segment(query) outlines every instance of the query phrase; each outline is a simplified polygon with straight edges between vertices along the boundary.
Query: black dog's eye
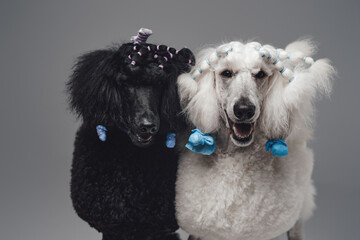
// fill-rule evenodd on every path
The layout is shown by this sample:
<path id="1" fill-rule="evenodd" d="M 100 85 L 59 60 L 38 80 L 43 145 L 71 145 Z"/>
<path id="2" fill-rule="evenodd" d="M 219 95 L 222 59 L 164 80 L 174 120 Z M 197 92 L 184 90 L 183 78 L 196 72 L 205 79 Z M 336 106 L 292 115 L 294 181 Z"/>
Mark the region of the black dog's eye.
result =
<path id="1" fill-rule="evenodd" d="M 264 71 L 260 70 L 255 76 L 255 78 L 260 79 L 264 78 L 266 75 L 266 73 Z"/>
<path id="2" fill-rule="evenodd" d="M 233 72 L 229 70 L 225 70 L 221 73 L 221 77 L 222 76 L 226 78 L 231 78 L 233 76 Z"/>

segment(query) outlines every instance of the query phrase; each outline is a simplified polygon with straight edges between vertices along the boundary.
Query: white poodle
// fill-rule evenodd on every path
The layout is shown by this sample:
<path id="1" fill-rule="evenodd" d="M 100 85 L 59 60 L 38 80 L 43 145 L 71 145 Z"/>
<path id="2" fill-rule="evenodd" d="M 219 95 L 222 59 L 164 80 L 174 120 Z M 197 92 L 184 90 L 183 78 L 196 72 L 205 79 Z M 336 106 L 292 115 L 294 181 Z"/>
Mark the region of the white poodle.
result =
<path id="1" fill-rule="evenodd" d="M 315 47 L 308 39 L 290 43 L 285 50 L 275 48 L 269 45 L 262 46 L 256 42 L 247 43 L 233 42 L 214 48 L 204 49 L 197 58 L 198 62 L 191 74 L 182 74 L 178 80 L 179 91 L 184 110 L 190 120 L 198 129 L 215 137 L 216 149 L 212 155 L 206 156 L 187 151 L 181 157 L 178 172 L 176 203 L 177 216 L 180 226 L 192 235 L 191 239 L 216 240 L 266 240 L 273 239 L 288 231 L 289 240 L 301 239 L 301 223 L 311 216 L 314 206 L 314 189 L 311 178 L 313 166 L 313 153 L 306 144 L 312 137 L 313 99 L 321 93 L 329 94 L 331 87 L 331 80 L 335 72 L 328 60 L 322 59 L 315 62 L 310 56 L 314 53 Z M 289 154 L 284 157 L 277 157 L 266 151 L 265 146 L 267 140 L 286 139 Z"/>

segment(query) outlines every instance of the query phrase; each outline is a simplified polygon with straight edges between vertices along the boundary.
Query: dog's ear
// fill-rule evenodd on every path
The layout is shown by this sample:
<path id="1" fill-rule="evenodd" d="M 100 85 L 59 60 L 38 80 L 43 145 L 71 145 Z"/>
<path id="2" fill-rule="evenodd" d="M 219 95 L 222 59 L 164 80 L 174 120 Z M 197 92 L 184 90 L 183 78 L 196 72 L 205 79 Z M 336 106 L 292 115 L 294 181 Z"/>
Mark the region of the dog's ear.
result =
<path id="1" fill-rule="evenodd" d="M 268 79 L 269 83 L 268 87 L 267 94 L 264 99 L 263 104 L 261 108 L 261 112 L 259 121 L 258 126 L 267 137 L 271 139 L 285 139 L 288 135 L 290 127 L 290 116 L 291 110 L 287 107 L 285 102 L 283 98 L 284 92 L 284 80 L 281 74 L 275 71 L 273 75 Z"/>
<path id="2" fill-rule="evenodd" d="M 215 87 L 215 72 L 208 70 L 199 75 L 195 78 L 190 74 L 186 73 L 179 76 L 178 80 L 178 84 L 180 99 L 184 112 L 194 125 L 205 133 L 210 133 L 216 131 L 219 126 L 220 116 L 219 109 L 220 109 Z M 196 71 L 204 64 L 205 59 L 207 59 L 209 55 L 215 51 L 214 49 L 210 48 L 202 51 L 202 56 L 199 60 L 199 63 L 191 70 Z"/>
<path id="3" fill-rule="evenodd" d="M 315 98 L 323 94 L 327 96 L 331 93 L 332 80 L 337 73 L 328 59 L 321 59 L 314 62 L 308 66 L 304 62 L 301 56 L 301 60 L 290 63 L 285 62 L 285 67 L 293 68 L 294 78 L 291 82 L 286 81 L 279 73 L 274 74 L 271 80 L 274 84 L 264 102 L 262 113 L 262 124 L 265 135 L 269 137 L 280 137 L 284 138 L 288 136 L 293 132 L 298 132 L 295 134 L 291 136 L 304 136 L 311 137 L 311 131 L 306 131 L 311 128 L 314 109 L 313 103 Z M 286 51 L 290 53 L 292 57 L 299 55 L 304 55 L 302 51 L 312 56 L 316 48 L 309 40 L 303 40 L 292 43 L 287 46 Z"/>
<path id="4" fill-rule="evenodd" d="M 191 70 L 191 66 L 195 65 L 195 57 L 193 53 L 188 48 L 184 48 L 179 51 L 175 53 L 176 49 L 169 49 L 174 50 L 172 54 L 176 54 L 174 61 L 170 62 L 172 71 L 167 75 L 168 83 L 166 86 L 162 100 L 162 118 L 167 120 L 169 124 L 172 131 L 180 131 L 184 129 L 186 125 L 186 121 L 184 115 L 180 113 L 182 111 L 179 98 L 178 89 L 176 82 L 178 76 L 182 73 L 186 73 Z"/>
<path id="5" fill-rule="evenodd" d="M 106 50 L 98 50 L 83 55 L 78 58 L 73 68 L 73 72 L 67 84 L 67 91 L 69 98 L 69 103 L 72 110 L 77 114 L 82 117 L 84 121 L 94 121 L 105 124 L 109 122 L 112 117 L 120 116 L 119 112 L 121 109 L 120 93 L 118 91 L 118 82 L 121 77 L 121 64 L 116 59 L 116 51 L 112 49 L 108 49 Z"/>
<path id="6" fill-rule="evenodd" d="M 176 132 L 184 130 L 185 126 L 185 119 L 183 115 L 181 113 L 181 109 L 179 97 L 176 84 L 176 76 L 175 78 L 170 80 L 172 82 L 169 82 L 164 90 L 162 100 L 161 118 L 165 120 L 169 125 L 170 128 L 172 132 Z"/>

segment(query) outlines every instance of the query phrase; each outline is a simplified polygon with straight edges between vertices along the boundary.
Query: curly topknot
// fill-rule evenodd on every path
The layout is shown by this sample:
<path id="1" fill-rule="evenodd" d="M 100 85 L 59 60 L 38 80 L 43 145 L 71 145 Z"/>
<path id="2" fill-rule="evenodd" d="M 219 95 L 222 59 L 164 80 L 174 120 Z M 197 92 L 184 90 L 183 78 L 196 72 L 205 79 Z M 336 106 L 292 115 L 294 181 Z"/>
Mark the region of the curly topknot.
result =
<path id="1" fill-rule="evenodd" d="M 190 50 L 186 48 L 180 50 L 164 45 L 157 45 L 146 43 L 127 43 L 120 46 L 119 52 L 121 52 L 121 56 L 123 65 L 123 70 L 128 73 L 132 75 L 144 74 L 144 73 L 148 76 L 154 76 L 165 75 L 173 73 L 178 74 L 189 71 L 191 67 L 195 64 L 195 60 L 194 56 Z"/>

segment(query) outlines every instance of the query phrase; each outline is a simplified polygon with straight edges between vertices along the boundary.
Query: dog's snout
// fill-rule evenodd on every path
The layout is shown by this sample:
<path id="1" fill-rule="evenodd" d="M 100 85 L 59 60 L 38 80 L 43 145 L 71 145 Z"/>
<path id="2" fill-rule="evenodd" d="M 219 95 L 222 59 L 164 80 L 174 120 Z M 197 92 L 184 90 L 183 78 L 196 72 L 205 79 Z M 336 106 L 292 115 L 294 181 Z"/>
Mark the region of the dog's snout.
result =
<path id="1" fill-rule="evenodd" d="M 252 104 L 251 103 L 245 104 L 241 101 L 240 101 L 235 104 L 233 109 L 234 113 L 234 114 L 238 119 L 240 121 L 245 121 L 251 119 L 255 114 L 255 106 Z"/>
<path id="2" fill-rule="evenodd" d="M 150 120 L 144 118 L 144 119 L 141 120 L 139 126 L 140 132 L 144 134 L 156 134 L 158 131 L 158 124 L 154 123 L 156 122 L 148 121 Z"/>

